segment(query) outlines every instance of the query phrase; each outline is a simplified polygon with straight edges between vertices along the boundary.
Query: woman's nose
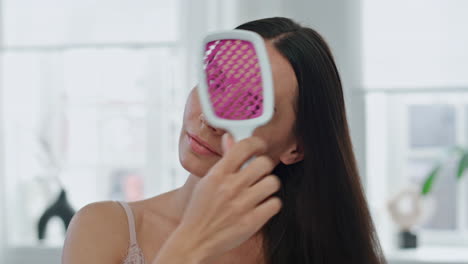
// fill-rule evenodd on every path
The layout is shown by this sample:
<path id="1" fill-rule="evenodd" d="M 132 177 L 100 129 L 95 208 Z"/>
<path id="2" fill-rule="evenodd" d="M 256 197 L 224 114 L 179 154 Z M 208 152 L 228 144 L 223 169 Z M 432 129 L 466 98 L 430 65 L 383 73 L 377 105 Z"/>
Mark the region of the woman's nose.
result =
<path id="1" fill-rule="evenodd" d="M 207 127 L 211 130 L 216 134 L 219 135 L 223 135 L 226 131 L 224 129 L 213 127 L 215 126 L 210 125 L 206 119 L 205 115 L 202 112 L 199 117 L 201 122 Z"/>

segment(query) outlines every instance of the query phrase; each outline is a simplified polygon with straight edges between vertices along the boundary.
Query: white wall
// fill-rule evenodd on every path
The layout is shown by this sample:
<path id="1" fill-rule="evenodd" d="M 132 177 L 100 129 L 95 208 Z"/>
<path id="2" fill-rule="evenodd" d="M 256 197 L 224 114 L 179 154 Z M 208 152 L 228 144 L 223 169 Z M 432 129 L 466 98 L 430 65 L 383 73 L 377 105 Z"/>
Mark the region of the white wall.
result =
<path id="1" fill-rule="evenodd" d="M 2 87 L 0 81 L 0 186 L 4 186 L 4 168 L 3 159 L 4 155 L 3 150 L 4 150 L 3 139 L 3 108 L 2 103 L 3 99 L 2 95 L 3 95 Z M 0 263 L 3 263 L 4 256 L 5 240 L 4 232 L 5 226 L 3 222 L 4 220 L 3 211 L 4 213 L 4 192 L 0 192 Z M 3 17 L 2 16 L 2 1 L 0 0 L 0 80 L 2 77 L 2 55 L 1 51 L 3 47 L 2 28 Z"/>
<path id="2" fill-rule="evenodd" d="M 278 16 L 284 16 L 283 2 L 286 0 L 258 0 L 254 1 L 246 0 L 238 0 L 238 12 L 236 18 L 236 26 L 249 21 L 257 19 Z"/>
<path id="3" fill-rule="evenodd" d="M 178 1 L 154 0 L 127 1 L 123 0 L 76 1 L 44 0 L 40 1 L 20 0 L 4 2 L 4 23 L 5 27 L 4 38 L 6 46 L 41 46 L 91 44 L 142 43 L 151 43 L 163 41 L 169 42 L 177 40 L 179 32 L 173 27 L 178 24 L 177 9 Z"/>
<path id="4" fill-rule="evenodd" d="M 365 87 L 370 89 L 381 88 L 451 87 L 462 87 L 468 85 L 468 0 L 395 0 L 391 1 L 373 0 L 363 0 L 363 51 L 364 83 Z"/>

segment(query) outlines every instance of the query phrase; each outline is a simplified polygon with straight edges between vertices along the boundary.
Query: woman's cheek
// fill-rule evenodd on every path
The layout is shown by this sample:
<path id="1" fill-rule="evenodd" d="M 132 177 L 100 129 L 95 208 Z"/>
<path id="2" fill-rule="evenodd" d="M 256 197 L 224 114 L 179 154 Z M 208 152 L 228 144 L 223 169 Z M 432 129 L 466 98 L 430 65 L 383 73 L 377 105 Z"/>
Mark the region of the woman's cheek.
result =
<path id="1" fill-rule="evenodd" d="M 184 113 L 184 120 L 188 120 L 192 119 L 198 115 L 200 114 L 200 106 L 197 101 L 196 91 L 194 88 L 189 95 L 185 106 Z"/>
<path id="2" fill-rule="evenodd" d="M 274 134 L 277 127 L 278 128 L 279 127 L 277 115 L 273 115 L 272 119 L 270 121 L 263 125 L 255 129 L 253 135 L 257 136 L 263 139 L 268 143 L 272 141 L 272 137 L 276 134 Z"/>

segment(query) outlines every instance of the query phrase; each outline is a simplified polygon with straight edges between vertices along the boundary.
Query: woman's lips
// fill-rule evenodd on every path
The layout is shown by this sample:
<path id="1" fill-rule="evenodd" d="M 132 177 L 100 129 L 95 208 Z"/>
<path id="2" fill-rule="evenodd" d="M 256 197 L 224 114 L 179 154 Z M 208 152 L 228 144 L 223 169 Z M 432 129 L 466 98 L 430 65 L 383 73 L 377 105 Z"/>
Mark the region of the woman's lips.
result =
<path id="1" fill-rule="evenodd" d="M 192 134 L 187 133 L 188 142 L 192 150 L 193 151 L 198 154 L 203 155 L 219 155 L 218 153 L 212 150 L 211 149 L 207 144 L 203 142 L 195 136 L 191 135 Z"/>

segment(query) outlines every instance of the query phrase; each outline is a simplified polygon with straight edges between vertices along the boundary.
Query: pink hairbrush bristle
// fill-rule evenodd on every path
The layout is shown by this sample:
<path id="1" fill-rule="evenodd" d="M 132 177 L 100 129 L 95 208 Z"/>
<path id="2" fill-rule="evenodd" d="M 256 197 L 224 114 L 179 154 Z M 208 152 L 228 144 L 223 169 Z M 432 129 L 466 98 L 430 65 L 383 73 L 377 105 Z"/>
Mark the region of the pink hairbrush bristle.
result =
<path id="1" fill-rule="evenodd" d="M 206 46 L 205 69 L 207 75 L 208 89 L 212 106 L 217 117 L 230 120 L 242 120 L 254 118 L 260 116 L 263 112 L 263 100 L 262 81 L 259 63 L 254 46 L 248 41 L 236 39 L 227 39 L 209 42 Z"/>

